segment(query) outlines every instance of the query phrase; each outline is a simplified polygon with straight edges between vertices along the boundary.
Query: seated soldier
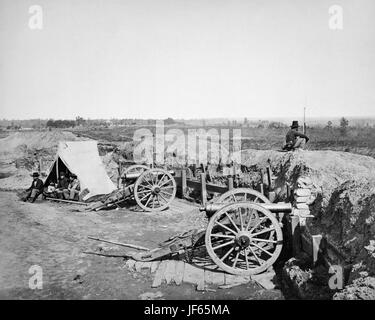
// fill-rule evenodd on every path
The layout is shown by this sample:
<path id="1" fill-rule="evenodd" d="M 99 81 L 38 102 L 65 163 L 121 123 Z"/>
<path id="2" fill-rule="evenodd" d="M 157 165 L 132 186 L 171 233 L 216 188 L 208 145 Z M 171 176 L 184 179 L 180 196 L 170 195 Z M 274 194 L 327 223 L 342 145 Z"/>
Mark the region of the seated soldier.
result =
<path id="1" fill-rule="evenodd" d="M 60 172 L 60 178 L 57 185 L 57 191 L 56 189 L 57 198 L 62 199 L 64 199 L 64 191 L 67 192 L 69 183 L 69 179 L 66 176 L 64 172 Z"/>
<path id="2" fill-rule="evenodd" d="M 44 200 L 47 197 L 51 198 L 55 198 L 57 197 L 56 190 L 56 184 L 54 182 L 50 182 L 50 183 L 46 189 L 44 190 L 43 194 Z"/>
<path id="3" fill-rule="evenodd" d="M 78 200 L 79 198 L 80 188 L 80 184 L 78 178 L 77 180 L 77 175 L 73 174 L 71 174 L 69 184 L 67 190 L 64 190 L 64 198 L 68 200 Z"/>
<path id="4" fill-rule="evenodd" d="M 36 199 L 43 191 L 43 182 L 40 178 L 39 180 L 39 173 L 37 172 L 32 173 L 33 181 L 31 185 L 26 191 L 26 195 L 23 199 L 24 202 L 28 201 L 31 197 L 31 203 L 34 203 Z"/>
<path id="5" fill-rule="evenodd" d="M 298 132 L 299 124 L 298 126 L 298 121 L 293 121 L 292 124 L 291 128 L 286 135 L 286 143 L 283 147 L 283 150 L 292 151 L 298 149 L 303 149 L 305 145 L 309 140 L 309 138 L 304 134 L 300 132 Z"/>

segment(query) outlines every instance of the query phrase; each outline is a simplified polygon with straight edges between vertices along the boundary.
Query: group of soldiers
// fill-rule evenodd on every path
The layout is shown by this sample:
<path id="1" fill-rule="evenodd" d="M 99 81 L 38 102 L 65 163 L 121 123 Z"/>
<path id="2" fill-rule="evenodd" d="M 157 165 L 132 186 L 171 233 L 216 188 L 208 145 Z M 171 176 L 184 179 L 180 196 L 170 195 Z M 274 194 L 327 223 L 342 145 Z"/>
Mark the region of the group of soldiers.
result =
<path id="1" fill-rule="evenodd" d="M 80 188 L 80 183 L 76 175 L 72 173 L 68 177 L 65 172 L 61 172 L 57 183 L 51 182 L 46 188 L 43 182 L 40 178 L 39 179 L 40 175 L 37 171 L 32 174 L 33 180 L 30 187 L 26 191 L 23 201 L 27 202 L 28 201 L 33 203 L 41 194 L 44 198 L 48 197 L 74 201 L 79 200 Z"/>

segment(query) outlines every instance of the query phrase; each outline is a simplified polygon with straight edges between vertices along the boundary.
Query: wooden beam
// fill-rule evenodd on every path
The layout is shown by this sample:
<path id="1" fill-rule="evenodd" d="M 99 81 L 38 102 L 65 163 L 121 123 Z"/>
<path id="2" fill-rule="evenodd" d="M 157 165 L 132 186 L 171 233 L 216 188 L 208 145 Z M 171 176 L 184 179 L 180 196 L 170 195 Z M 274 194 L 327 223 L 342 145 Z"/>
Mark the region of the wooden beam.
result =
<path id="1" fill-rule="evenodd" d="M 233 189 L 233 179 L 234 178 L 230 177 L 228 179 L 228 189 L 229 191 Z"/>
<path id="2" fill-rule="evenodd" d="M 322 251 L 321 245 L 322 243 L 322 235 L 313 235 L 312 238 L 312 259 L 313 265 L 316 265 L 318 261 L 320 254 Z"/>
<path id="3" fill-rule="evenodd" d="M 291 224 L 292 242 L 293 256 L 297 256 L 300 252 L 301 248 L 301 239 L 300 224 L 299 217 L 297 216 L 292 216 L 291 219 Z"/>
<path id="4" fill-rule="evenodd" d="M 206 181 L 206 177 L 205 173 L 201 173 L 201 202 L 203 206 L 205 206 L 207 202 L 207 196 Z"/>
<path id="5" fill-rule="evenodd" d="M 78 201 L 67 200 L 63 199 L 54 198 L 46 197 L 47 200 L 50 200 L 60 202 L 70 203 L 82 205 L 88 205 L 87 203 Z"/>
<path id="6" fill-rule="evenodd" d="M 186 169 L 183 169 L 181 172 L 181 195 L 183 199 L 186 196 L 187 192 L 187 184 Z"/>

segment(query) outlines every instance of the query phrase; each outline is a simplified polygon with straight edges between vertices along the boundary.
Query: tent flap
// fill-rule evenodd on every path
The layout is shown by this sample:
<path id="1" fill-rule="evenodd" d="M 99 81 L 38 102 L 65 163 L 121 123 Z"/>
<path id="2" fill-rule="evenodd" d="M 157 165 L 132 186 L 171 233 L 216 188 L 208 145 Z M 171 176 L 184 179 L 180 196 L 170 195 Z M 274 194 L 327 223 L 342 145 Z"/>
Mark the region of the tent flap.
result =
<path id="1" fill-rule="evenodd" d="M 104 194 L 108 194 L 115 190 L 116 188 L 113 182 L 111 181 L 106 172 L 103 164 L 98 152 L 97 141 L 68 141 L 59 143 L 58 152 L 58 156 L 68 169 L 72 173 L 76 174 L 80 182 L 82 192 L 85 188 L 89 191 L 83 198 L 84 201 L 94 196 Z"/>

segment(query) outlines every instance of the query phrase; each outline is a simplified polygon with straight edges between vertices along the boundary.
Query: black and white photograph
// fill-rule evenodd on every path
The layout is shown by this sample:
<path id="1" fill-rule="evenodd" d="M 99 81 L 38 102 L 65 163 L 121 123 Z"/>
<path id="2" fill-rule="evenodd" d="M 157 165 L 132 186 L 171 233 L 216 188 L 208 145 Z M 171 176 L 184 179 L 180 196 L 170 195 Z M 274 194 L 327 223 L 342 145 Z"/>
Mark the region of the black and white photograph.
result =
<path id="1" fill-rule="evenodd" d="M 375 2 L 371 0 L 230 0 L 0 0 L 0 300 L 115 300 L 142 303 L 139 316 L 174 318 L 197 316 L 229 317 L 236 312 L 230 301 L 261 300 L 375 300 Z M 184 300 L 184 306 L 167 302 Z"/>

